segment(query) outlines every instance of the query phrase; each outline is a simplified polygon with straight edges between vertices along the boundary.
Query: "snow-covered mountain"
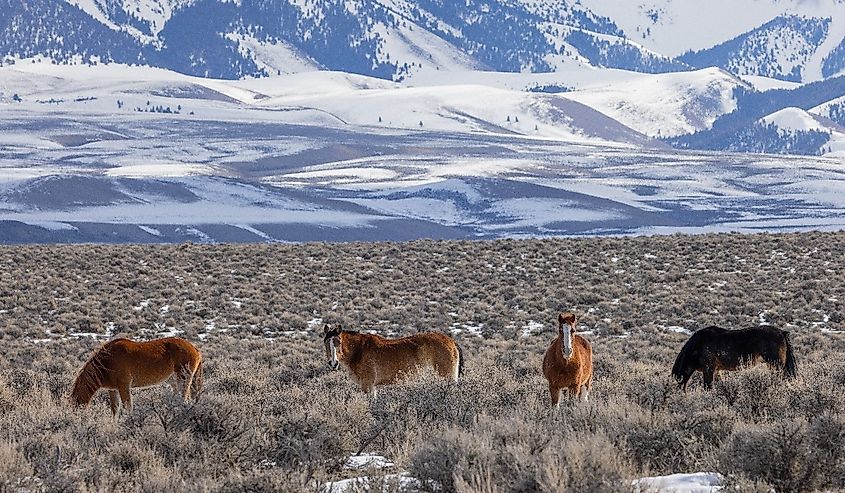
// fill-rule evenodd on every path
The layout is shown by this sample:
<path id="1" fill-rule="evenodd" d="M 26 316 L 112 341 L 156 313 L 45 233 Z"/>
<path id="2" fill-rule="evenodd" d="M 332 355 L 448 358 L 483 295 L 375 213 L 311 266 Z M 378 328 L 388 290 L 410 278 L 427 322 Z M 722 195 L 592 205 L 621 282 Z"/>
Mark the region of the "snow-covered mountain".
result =
<path id="1" fill-rule="evenodd" d="M 295 115 L 308 125 L 332 121 L 350 125 L 457 132 L 496 132 L 535 137 L 653 147 L 668 144 L 678 148 L 812 154 L 833 152 L 832 146 L 815 146 L 817 133 L 809 145 L 797 145 L 763 118 L 791 106 L 842 124 L 845 81 L 835 75 L 845 68 L 845 0 L 715 0 L 706 10 L 692 0 L 651 0 L 637 4 L 615 0 L 465 0 L 459 4 L 445 0 L 101 0 L 0 0 L 0 65 L 10 69 L 0 77 L 0 103 L 22 108 L 58 100 L 57 108 L 85 96 L 84 71 L 56 71 L 49 67 L 105 67 L 142 67 L 138 80 L 122 78 L 107 90 L 96 80 L 86 107 L 122 111 L 171 111 L 178 95 L 215 94 L 253 110 L 273 110 L 276 117 Z M 110 77 L 108 70 L 89 74 L 93 77 Z"/>
<path id="2" fill-rule="evenodd" d="M 737 75 L 756 75 L 807 82 L 838 74 L 845 70 L 845 3 L 841 0 L 713 0 L 703 9 L 699 0 L 651 0 L 633 3 L 626 0 L 414 0 L 26 0 L 0 0 L 0 59 L 43 57 L 62 63 L 114 62 L 151 65 L 203 77 L 238 78 L 320 69 L 344 71 L 399 81 L 439 71 L 488 70 L 507 72 L 557 72 L 573 65 L 658 73 L 719 66 Z"/>
<path id="3" fill-rule="evenodd" d="M 712 48 L 683 55 L 681 59 L 690 65 L 700 67 L 717 66 L 722 67 L 738 75 L 760 75 L 777 79 L 798 82 L 804 81 L 804 70 L 822 44 L 828 37 L 831 22 L 831 18 L 809 18 L 794 16 L 778 17 L 751 31 Z M 831 75 L 824 70 L 822 75 Z"/>

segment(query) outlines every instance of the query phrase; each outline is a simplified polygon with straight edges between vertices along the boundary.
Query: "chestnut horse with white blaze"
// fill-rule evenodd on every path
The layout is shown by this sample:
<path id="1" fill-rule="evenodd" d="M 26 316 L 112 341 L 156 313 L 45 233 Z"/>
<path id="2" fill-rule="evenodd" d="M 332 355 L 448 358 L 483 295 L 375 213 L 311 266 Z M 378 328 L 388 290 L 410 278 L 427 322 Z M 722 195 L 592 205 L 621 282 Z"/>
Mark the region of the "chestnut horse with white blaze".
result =
<path id="1" fill-rule="evenodd" d="M 198 349 L 188 341 L 173 336 L 144 342 L 137 342 L 123 338 L 111 340 L 102 345 L 84 365 L 75 381 L 71 395 L 71 400 L 78 405 L 86 406 L 101 387 L 108 390 L 111 409 L 116 416 L 119 409 L 118 395 L 127 410 L 131 411 L 132 403 L 130 389 L 149 387 L 168 381 L 175 392 L 180 393 L 185 400 L 198 396 L 203 384 L 202 357 Z"/>
<path id="2" fill-rule="evenodd" d="M 570 397 L 587 401 L 592 387 L 592 349 L 588 341 L 576 333 L 576 316 L 570 312 L 561 312 L 558 318 L 559 325 L 557 338 L 553 340 L 546 352 L 543 363 L 543 373 L 548 382 L 552 406 L 559 406 L 561 390 L 565 388 L 569 389 Z"/>
<path id="3" fill-rule="evenodd" d="M 334 370 L 338 369 L 341 363 L 348 368 L 354 380 L 361 386 L 362 390 L 374 395 L 376 386 L 395 383 L 408 375 L 420 370 L 433 369 L 439 376 L 456 381 L 463 372 L 463 359 L 461 347 L 449 336 L 439 333 L 422 333 L 396 339 L 387 339 L 374 334 L 360 333 L 356 331 L 343 330 L 339 324 L 335 329 L 325 325 L 324 330 L 324 344 L 329 367 Z"/>

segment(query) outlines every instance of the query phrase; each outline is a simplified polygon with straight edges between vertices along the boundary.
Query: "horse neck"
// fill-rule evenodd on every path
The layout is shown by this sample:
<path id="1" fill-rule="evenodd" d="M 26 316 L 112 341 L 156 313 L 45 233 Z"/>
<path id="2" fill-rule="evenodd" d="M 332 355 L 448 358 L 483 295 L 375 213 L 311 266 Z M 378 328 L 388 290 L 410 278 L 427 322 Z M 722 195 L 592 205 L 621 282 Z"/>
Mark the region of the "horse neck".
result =
<path id="1" fill-rule="evenodd" d="M 95 354 L 86 364 L 80 372 L 75 381 L 71 397 L 77 404 L 84 405 L 88 404 L 95 393 L 102 385 L 102 369 L 99 354 Z"/>
<path id="2" fill-rule="evenodd" d="M 348 364 L 353 363 L 360 360 L 365 349 L 365 347 L 373 336 L 366 334 L 345 332 L 341 334 L 342 354 L 342 360 Z"/>

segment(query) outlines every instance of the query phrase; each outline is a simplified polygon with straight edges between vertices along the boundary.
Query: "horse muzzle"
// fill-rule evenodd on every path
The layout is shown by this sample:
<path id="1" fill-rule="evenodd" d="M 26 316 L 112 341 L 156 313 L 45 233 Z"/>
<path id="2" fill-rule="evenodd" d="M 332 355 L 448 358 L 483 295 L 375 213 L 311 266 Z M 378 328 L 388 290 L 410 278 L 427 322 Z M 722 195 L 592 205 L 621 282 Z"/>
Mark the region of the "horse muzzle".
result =
<path id="1" fill-rule="evenodd" d="M 339 366 L 339 362 L 335 361 L 329 361 L 327 364 L 328 368 L 331 370 L 338 370 L 340 365 Z"/>

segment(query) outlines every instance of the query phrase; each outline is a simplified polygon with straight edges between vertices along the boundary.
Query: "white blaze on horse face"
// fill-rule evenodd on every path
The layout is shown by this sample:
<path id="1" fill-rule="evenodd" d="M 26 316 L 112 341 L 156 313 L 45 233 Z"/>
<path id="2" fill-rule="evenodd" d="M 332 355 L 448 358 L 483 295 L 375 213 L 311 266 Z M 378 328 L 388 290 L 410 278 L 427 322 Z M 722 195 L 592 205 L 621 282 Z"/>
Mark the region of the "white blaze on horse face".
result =
<path id="1" fill-rule="evenodd" d="M 328 339 L 330 361 L 329 366 L 333 369 L 337 369 L 339 365 L 337 357 L 337 349 L 334 342 L 335 338 L 333 337 Z"/>
<path id="2" fill-rule="evenodd" d="M 563 354 L 564 358 L 568 359 L 572 356 L 573 352 L 572 343 L 572 331 L 569 327 L 561 329 L 563 348 Z"/>

